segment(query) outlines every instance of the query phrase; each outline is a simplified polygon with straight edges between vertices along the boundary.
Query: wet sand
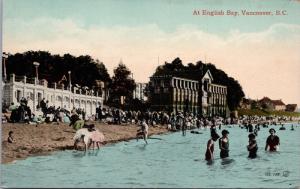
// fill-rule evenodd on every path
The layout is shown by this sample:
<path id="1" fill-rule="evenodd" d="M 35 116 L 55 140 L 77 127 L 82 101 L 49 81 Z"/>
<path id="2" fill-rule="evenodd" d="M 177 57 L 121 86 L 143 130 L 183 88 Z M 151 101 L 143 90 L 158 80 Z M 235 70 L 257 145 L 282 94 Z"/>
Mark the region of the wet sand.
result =
<path id="1" fill-rule="evenodd" d="M 2 146 L 1 163 L 9 163 L 15 160 L 24 159 L 30 156 L 43 155 L 47 155 L 54 151 L 64 150 L 69 149 L 73 149 L 73 143 L 74 145 L 73 137 L 75 133 L 75 130 L 67 124 L 61 123 L 59 125 L 55 124 L 45 124 L 33 125 L 17 123 L 14 124 L 10 123 L 1 124 L 2 130 L 2 139 L 1 137 Z M 104 134 L 105 138 L 105 142 L 103 142 L 104 145 L 132 139 L 135 139 L 137 129 L 140 127 L 136 125 L 110 125 L 102 123 L 94 122 L 89 123 L 94 123 L 97 128 Z M 168 132 L 166 126 L 158 126 L 156 127 L 149 127 L 149 136 L 155 134 L 162 134 Z M 13 131 L 14 143 L 8 143 L 7 140 L 9 131 Z M 139 140 L 140 143 L 145 141 Z"/>

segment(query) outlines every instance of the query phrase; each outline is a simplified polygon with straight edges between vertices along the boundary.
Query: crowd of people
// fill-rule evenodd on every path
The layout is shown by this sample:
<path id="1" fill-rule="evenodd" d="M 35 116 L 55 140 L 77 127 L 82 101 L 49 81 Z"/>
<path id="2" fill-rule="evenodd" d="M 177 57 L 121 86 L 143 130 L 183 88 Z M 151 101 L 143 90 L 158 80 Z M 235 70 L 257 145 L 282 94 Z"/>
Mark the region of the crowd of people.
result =
<path id="1" fill-rule="evenodd" d="M 5 111 L 11 112 L 9 122 L 43 123 L 41 122 L 49 123 L 53 122 L 57 123 L 61 122 L 68 123 L 76 132 L 74 139 L 74 148 L 77 149 L 78 142 L 83 141 L 85 145 L 85 149 L 89 149 L 91 146 L 95 147 L 95 145 L 99 148 L 100 143 L 104 141 L 104 135 L 96 129 L 94 124 L 87 125 L 85 121 L 89 120 L 101 122 L 107 124 L 123 125 L 125 124 L 138 125 L 141 127 L 137 131 L 136 136 L 137 140 L 142 137 L 147 144 L 147 140 L 149 127 L 154 127 L 160 125 L 165 126 L 171 131 L 181 131 L 184 137 L 187 130 L 192 129 L 210 128 L 211 132 L 211 137 L 207 143 L 207 149 L 204 157 L 208 161 L 213 161 L 214 143 L 219 139 L 220 158 L 225 158 L 229 157 L 229 132 L 223 128 L 221 138 L 216 130 L 221 130 L 223 126 L 235 124 L 242 129 L 245 128 L 250 134 L 248 135 L 249 141 L 247 148 L 249 152 L 249 158 L 255 158 L 258 149 L 256 139 L 261 127 L 268 127 L 271 125 L 281 124 L 280 130 L 284 129 L 282 122 L 289 121 L 289 117 L 269 116 L 242 116 L 238 118 L 231 117 L 227 118 L 218 116 L 212 117 L 204 117 L 188 112 L 178 112 L 148 111 L 139 111 L 123 110 L 115 108 L 103 108 L 100 106 L 96 108 L 96 115 L 87 118 L 84 109 L 74 108 L 70 111 L 60 107 L 56 108 L 53 106 L 48 107 L 48 101 L 42 99 L 38 107 L 42 113 L 38 116 L 32 113 L 27 104 L 27 100 L 22 97 L 19 107 L 12 103 Z M 280 143 L 279 137 L 275 135 L 276 130 L 272 128 L 269 130 L 270 134 L 266 141 L 266 150 L 274 151 L 278 150 Z M 13 143 L 13 132 L 9 132 L 8 142 Z"/>
<path id="2" fill-rule="evenodd" d="M 225 118 L 217 116 L 205 118 L 200 116 L 193 115 L 192 113 L 188 113 L 178 112 L 177 114 L 173 113 L 150 111 L 124 111 L 112 108 L 106 108 L 102 109 L 99 107 L 96 112 L 96 120 L 109 124 L 138 124 L 141 128 L 137 130 L 136 139 L 143 138 L 147 145 L 147 141 L 149 125 L 151 127 L 158 125 L 165 125 L 170 131 L 182 131 L 182 135 L 185 136 L 188 129 L 203 128 L 210 128 L 211 132 L 211 137 L 207 143 L 207 150 L 205 154 L 205 158 L 208 162 L 213 160 L 214 144 L 219 138 L 220 158 L 229 158 L 229 131 L 223 128 L 221 138 L 217 133 L 217 128 L 222 129 L 222 127 L 228 125 L 229 128 L 234 124 L 242 129 L 247 129 L 249 141 L 247 148 L 249 152 L 248 158 L 256 158 L 257 156 L 258 146 L 256 141 L 256 137 L 261 128 L 262 127 L 267 128 L 272 125 L 281 125 L 283 128 L 283 122 L 291 120 L 287 117 L 271 116 L 267 117 L 263 116 L 242 116 L 238 118 Z M 279 149 L 280 142 L 279 138 L 275 133 L 275 129 L 271 128 L 269 131 L 271 135 L 267 138 L 265 150 L 276 151 Z"/>
<path id="3" fill-rule="evenodd" d="M 28 105 L 28 100 L 23 97 L 20 99 L 20 103 L 21 104 L 17 105 L 12 102 L 9 107 L 2 107 L 2 112 L 5 113 L 9 113 L 7 114 L 3 114 L 2 117 L 2 123 L 10 122 L 13 123 L 26 123 L 30 124 L 49 123 L 53 123 L 53 122 L 58 124 L 61 122 L 66 123 L 70 123 L 71 121 L 71 117 L 74 112 L 79 115 L 81 119 L 85 120 L 85 113 L 84 109 L 78 108 L 74 108 L 70 111 L 65 108 L 52 106 L 48 106 L 48 101 L 45 101 L 45 99 L 42 99 L 37 106 L 37 110 L 35 115 L 32 111 Z"/>
<path id="4" fill-rule="evenodd" d="M 220 158 L 223 159 L 229 157 L 229 131 L 225 129 L 221 131 L 222 137 L 220 137 L 216 130 L 216 126 L 214 125 L 210 127 L 211 133 L 210 131 L 211 138 L 208 140 L 207 145 L 207 149 L 205 155 L 205 160 L 211 163 L 214 158 L 214 142 L 215 142 L 219 139 Z M 249 131 L 248 139 L 249 139 L 247 147 L 247 149 L 249 153 L 248 158 L 249 158 L 253 159 L 257 157 L 258 146 L 256 141 L 256 137 L 258 134 L 259 129 L 260 131 L 260 124 L 264 127 L 268 127 L 270 125 L 267 123 L 256 123 L 258 122 L 252 120 L 253 122 L 245 122 L 243 124 L 238 126 L 242 129 L 245 128 L 248 133 Z M 279 137 L 275 134 L 276 130 L 272 127 L 269 131 L 270 135 L 268 136 L 266 140 L 265 151 L 269 151 L 273 152 L 279 150 L 280 141 Z M 255 129 L 253 130 L 253 124 L 254 121 L 255 123 Z M 293 124 L 290 130 L 294 130 Z M 280 127 L 283 127 L 283 123 L 282 126 Z M 274 122 L 271 123 L 274 124 Z"/>
<path id="5" fill-rule="evenodd" d="M 15 123 L 19 122 L 32 123 L 40 123 L 44 122 L 48 123 L 53 122 L 63 122 L 70 123 L 72 115 L 77 114 L 81 120 L 99 121 L 104 123 L 120 125 L 125 124 L 141 124 L 143 119 L 150 126 L 163 125 L 167 125 L 170 130 L 182 130 L 184 135 L 185 129 L 204 127 L 215 125 L 239 124 L 247 127 L 248 123 L 268 125 L 272 124 L 275 125 L 281 122 L 289 121 L 291 118 L 287 117 L 271 116 L 268 117 L 264 116 L 242 116 L 238 118 L 225 118 L 217 116 L 213 117 L 204 117 L 188 112 L 179 112 L 149 111 L 151 110 L 140 111 L 124 110 L 110 107 L 104 108 L 100 106 L 96 108 L 94 115 L 86 116 L 86 111 L 82 108 L 74 108 L 69 111 L 66 107 L 62 108 L 63 107 L 48 106 L 48 102 L 44 98 L 38 103 L 37 107 L 36 116 L 31 110 L 27 103 L 28 102 L 26 98 L 22 97 L 19 106 L 13 103 L 8 107 L 3 107 L 1 112 L 9 112 L 10 116 L 9 117 L 4 114 L 2 118 L 2 122 L 11 122 Z M 249 129 L 251 129 L 250 125 Z"/>

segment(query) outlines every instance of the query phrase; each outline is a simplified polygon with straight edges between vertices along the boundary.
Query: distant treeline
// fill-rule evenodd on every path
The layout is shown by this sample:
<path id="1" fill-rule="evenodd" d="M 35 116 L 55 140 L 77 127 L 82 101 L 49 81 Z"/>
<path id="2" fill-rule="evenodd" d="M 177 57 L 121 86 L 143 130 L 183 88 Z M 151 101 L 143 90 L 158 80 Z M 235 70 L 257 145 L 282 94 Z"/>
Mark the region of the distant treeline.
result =
<path id="1" fill-rule="evenodd" d="M 7 76 L 8 78 L 11 73 L 14 73 L 19 76 L 35 77 L 35 68 L 32 62 L 39 62 L 40 64 L 38 68 L 39 79 L 45 79 L 50 83 L 59 81 L 65 76 L 68 81 L 68 71 L 71 71 L 71 79 L 73 84 L 77 84 L 81 86 L 86 86 L 91 88 L 92 86 L 97 85 L 96 81 L 99 80 L 107 82 L 111 82 L 111 79 L 104 64 L 98 60 L 94 60 L 94 59 L 87 55 L 81 56 L 76 57 L 69 54 L 64 54 L 63 56 L 57 55 L 53 55 L 48 52 L 44 51 L 29 51 L 22 53 L 17 53 L 9 56 L 6 62 Z"/>

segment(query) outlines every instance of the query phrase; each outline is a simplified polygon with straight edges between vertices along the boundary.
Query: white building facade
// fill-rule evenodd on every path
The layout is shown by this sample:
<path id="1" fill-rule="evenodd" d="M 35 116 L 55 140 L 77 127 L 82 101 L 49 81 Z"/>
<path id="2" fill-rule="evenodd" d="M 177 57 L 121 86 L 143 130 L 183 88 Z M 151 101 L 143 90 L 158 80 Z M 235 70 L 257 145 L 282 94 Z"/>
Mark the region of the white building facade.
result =
<path id="1" fill-rule="evenodd" d="M 147 98 L 144 93 L 145 91 L 146 85 L 148 84 L 144 83 L 136 83 L 136 87 L 134 91 L 133 92 L 133 99 L 138 99 L 143 101 L 147 101 Z"/>
<path id="2" fill-rule="evenodd" d="M 52 86 L 48 86 L 48 82 L 45 80 L 37 80 L 37 78 L 28 78 L 25 76 L 22 77 L 11 74 L 8 82 L 4 83 L 3 92 L 2 103 L 8 105 L 12 103 L 19 104 L 22 97 L 25 97 L 28 101 L 28 105 L 34 114 L 37 110 L 37 106 L 42 99 L 48 100 L 48 106 L 55 106 L 55 108 L 61 107 L 67 110 L 70 110 L 74 108 L 81 108 L 86 112 L 86 116 L 90 116 L 95 115 L 96 111 L 96 107 L 103 106 L 104 92 L 101 94 L 92 90 L 87 90 L 83 91 L 74 87 L 72 91 L 71 86 L 66 87 L 63 85 L 57 85 L 55 82 Z"/>

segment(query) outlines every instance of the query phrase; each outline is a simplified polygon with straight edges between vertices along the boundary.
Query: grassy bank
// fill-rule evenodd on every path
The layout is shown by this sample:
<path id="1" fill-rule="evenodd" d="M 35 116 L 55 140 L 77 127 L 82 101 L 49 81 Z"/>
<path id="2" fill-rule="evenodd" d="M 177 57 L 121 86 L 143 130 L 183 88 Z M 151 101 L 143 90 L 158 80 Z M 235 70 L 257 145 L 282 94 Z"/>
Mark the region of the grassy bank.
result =
<path id="1" fill-rule="evenodd" d="M 252 115 L 265 116 L 269 116 L 273 115 L 280 116 L 297 117 L 300 117 L 300 113 L 298 112 L 294 112 L 278 111 L 272 111 L 256 109 L 251 109 L 253 110 L 247 109 L 238 109 L 238 114 L 239 116 L 243 115 L 247 115 L 254 116 Z"/>

